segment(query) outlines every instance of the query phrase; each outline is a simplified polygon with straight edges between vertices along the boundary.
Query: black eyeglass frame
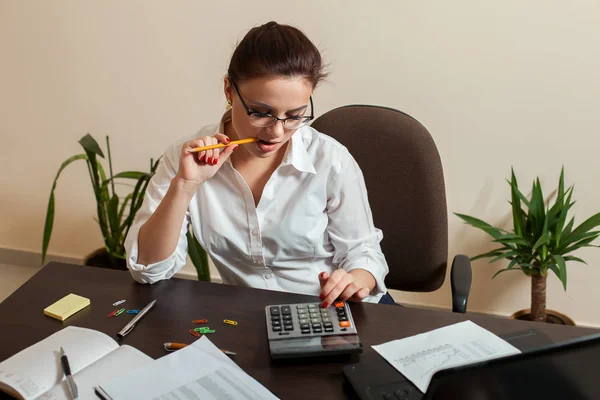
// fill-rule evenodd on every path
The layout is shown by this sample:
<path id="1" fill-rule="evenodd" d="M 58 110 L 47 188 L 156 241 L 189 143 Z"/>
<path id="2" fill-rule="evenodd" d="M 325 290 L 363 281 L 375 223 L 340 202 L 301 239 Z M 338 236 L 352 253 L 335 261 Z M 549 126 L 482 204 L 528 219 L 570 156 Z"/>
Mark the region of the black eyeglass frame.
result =
<path id="1" fill-rule="evenodd" d="M 312 94 L 310 97 L 310 103 L 311 115 L 298 117 L 298 116 L 284 118 L 280 118 L 267 113 L 264 113 L 251 110 L 247 105 L 242 97 L 236 84 L 231 80 L 232 85 L 238 96 L 246 112 L 249 117 L 256 116 L 263 118 L 268 117 L 272 118 L 272 122 L 270 125 L 262 126 L 254 126 L 261 127 L 269 127 L 277 123 L 277 121 L 282 121 L 283 127 L 286 128 L 286 122 L 289 120 L 296 121 L 301 120 L 300 124 L 295 128 L 290 129 L 297 129 L 302 126 L 307 124 L 314 119 L 314 107 L 312 98 Z"/>

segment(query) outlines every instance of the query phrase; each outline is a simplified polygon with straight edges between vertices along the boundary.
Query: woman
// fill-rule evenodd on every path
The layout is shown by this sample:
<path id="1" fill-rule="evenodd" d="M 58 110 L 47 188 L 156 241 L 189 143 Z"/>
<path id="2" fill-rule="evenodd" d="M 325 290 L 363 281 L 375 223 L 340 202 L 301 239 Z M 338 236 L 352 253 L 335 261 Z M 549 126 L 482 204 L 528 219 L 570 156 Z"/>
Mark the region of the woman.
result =
<path id="1" fill-rule="evenodd" d="M 196 237 L 212 259 L 225 283 L 321 296 L 323 308 L 339 298 L 345 300 L 378 302 L 386 292 L 384 281 L 388 268 L 379 244 L 383 234 L 373 224 L 362 173 L 346 148 L 331 138 L 306 125 L 313 117 L 312 92 L 325 75 L 319 51 L 302 32 L 292 27 L 271 22 L 250 30 L 234 51 L 224 83 L 224 92 L 230 108 L 222 117 L 220 124 L 203 127 L 194 139 L 177 143 L 167 150 L 147 190 L 146 197 L 126 240 L 128 266 L 135 281 L 150 283 L 169 278 L 186 263 L 187 241 L 185 235 L 190 222 Z M 192 153 L 193 148 L 245 138 L 257 138 L 258 142 Z"/>

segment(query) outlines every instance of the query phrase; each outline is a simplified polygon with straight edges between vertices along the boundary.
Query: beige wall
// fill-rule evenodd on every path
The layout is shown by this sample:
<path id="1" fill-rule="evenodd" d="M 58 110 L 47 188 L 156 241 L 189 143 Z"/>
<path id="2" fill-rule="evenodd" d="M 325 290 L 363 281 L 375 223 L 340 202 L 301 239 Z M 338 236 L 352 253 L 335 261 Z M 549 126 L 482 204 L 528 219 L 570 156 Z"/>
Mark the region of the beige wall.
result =
<path id="1" fill-rule="evenodd" d="M 201 125 L 216 122 L 224 107 L 221 83 L 234 44 L 251 26 L 273 19 L 299 26 L 315 41 L 330 64 L 330 82 L 317 90 L 315 100 L 317 114 L 348 103 L 382 104 L 408 112 L 428 127 L 437 142 L 445 167 L 449 211 L 473 214 L 496 223 L 508 222 L 508 187 L 504 180 L 513 164 L 523 184 L 539 174 L 545 186 L 555 185 L 561 165 L 565 164 L 568 183 L 576 183 L 576 213 L 579 221 L 600 210 L 598 151 L 600 143 L 600 9 L 597 2 L 544 0 L 484 2 L 478 0 L 445 2 L 409 1 L 368 2 L 330 0 L 296 2 L 231 0 L 227 2 L 185 1 L 37 1 L 5 0 L 0 3 L 0 103 L 1 167 L 0 247 L 38 252 L 51 182 L 60 163 L 80 150 L 76 141 L 88 131 L 99 139 L 111 134 L 115 170 L 142 169 L 173 140 L 191 134 Z M 80 257 L 102 244 L 94 218 L 94 204 L 86 169 L 82 164 L 68 168 L 58 186 L 56 223 L 50 251 L 55 254 Z M 571 265 L 566 294 L 553 276 L 549 282 L 548 305 L 573 317 L 578 323 L 600 325 L 600 315 L 596 312 L 600 297 L 595 288 L 600 279 L 600 251 L 593 249 L 579 253 L 590 265 Z M 507 273 L 490 282 L 491 275 L 504 264 L 489 265 L 476 261 L 470 310 L 509 314 L 528 305 L 528 281 L 519 273 Z M 450 252 L 473 255 L 491 247 L 486 237 L 450 217 Z M 396 297 L 402 301 L 449 307 L 449 285 L 436 292 L 422 295 L 399 293 Z"/>

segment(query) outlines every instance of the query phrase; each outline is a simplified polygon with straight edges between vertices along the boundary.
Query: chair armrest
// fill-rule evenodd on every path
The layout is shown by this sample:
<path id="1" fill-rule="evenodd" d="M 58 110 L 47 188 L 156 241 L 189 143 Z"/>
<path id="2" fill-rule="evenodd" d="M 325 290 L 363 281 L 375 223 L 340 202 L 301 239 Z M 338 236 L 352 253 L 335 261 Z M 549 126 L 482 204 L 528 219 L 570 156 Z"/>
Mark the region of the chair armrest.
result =
<path id="1" fill-rule="evenodd" d="M 471 286 L 472 274 L 470 260 L 466 255 L 459 254 L 454 257 L 451 269 L 451 281 L 452 303 L 452 312 L 466 313 L 467 304 Z"/>

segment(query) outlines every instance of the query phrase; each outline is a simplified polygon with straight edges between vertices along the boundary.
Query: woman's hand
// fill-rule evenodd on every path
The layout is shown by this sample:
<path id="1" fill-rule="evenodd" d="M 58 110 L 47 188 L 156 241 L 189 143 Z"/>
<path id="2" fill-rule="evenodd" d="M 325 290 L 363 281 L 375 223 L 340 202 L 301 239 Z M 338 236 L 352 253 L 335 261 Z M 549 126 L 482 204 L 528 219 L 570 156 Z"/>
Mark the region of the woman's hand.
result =
<path id="1" fill-rule="evenodd" d="M 342 301 L 361 301 L 368 296 L 371 290 L 368 286 L 371 282 L 369 282 L 369 276 L 364 279 L 359 279 L 363 276 L 355 276 L 352 272 L 361 270 L 357 269 L 349 273 L 342 269 L 337 269 L 330 275 L 326 272 L 322 272 L 318 275 L 321 287 L 320 299 L 323 300 L 322 307 L 325 308 L 327 307 L 339 298 Z M 374 287 L 375 281 L 368 271 L 363 271 L 369 275 Z"/>
<path id="2" fill-rule="evenodd" d="M 175 178 L 187 185 L 198 186 L 205 182 L 215 175 L 218 170 L 238 146 L 237 145 L 225 147 L 224 149 L 216 149 L 198 152 L 191 152 L 190 150 L 196 147 L 200 147 L 212 145 L 220 143 L 226 144 L 231 141 L 227 136 L 221 133 L 217 133 L 213 136 L 207 136 L 187 142 L 182 147 L 179 163 L 179 169 Z"/>

